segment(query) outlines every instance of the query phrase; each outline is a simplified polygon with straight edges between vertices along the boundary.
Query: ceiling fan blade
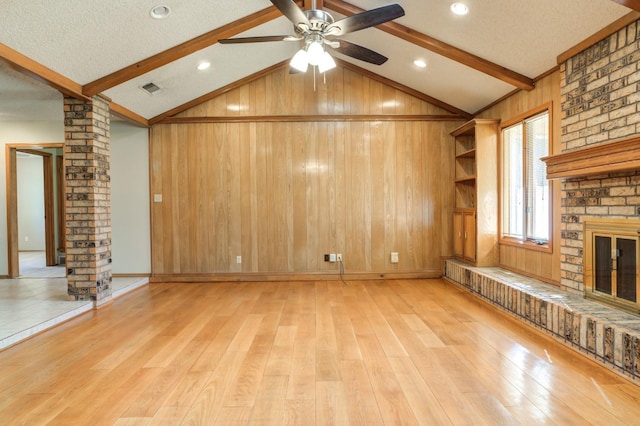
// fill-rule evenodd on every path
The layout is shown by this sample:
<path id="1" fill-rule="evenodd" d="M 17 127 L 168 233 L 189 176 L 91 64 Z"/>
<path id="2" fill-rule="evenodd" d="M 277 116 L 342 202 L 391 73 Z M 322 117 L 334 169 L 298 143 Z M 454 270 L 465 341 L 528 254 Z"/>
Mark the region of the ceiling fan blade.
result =
<path id="1" fill-rule="evenodd" d="M 299 24 L 305 24 L 308 28 L 312 27 L 306 15 L 297 5 L 293 0 L 270 0 L 273 5 L 285 16 L 293 23 L 296 28 L 297 28 Z"/>
<path id="2" fill-rule="evenodd" d="M 275 36 L 266 36 L 246 37 L 226 39 L 221 39 L 217 41 L 221 44 L 231 44 L 248 43 L 263 42 L 286 41 L 295 41 L 300 39 L 289 35 L 277 35 Z"/>
<path id="3" fill-rule="evenodd" d="M 323 33 L 327 35 L 338 36 L 381 24 L 395 19 L 405 15 L 405 10 L 398 4 L 389 5 L 366 11 L 341 19 L 329 25 Z"/>
<path id="4" fill-rule="evenodd" d="M 386 62 L 388 58 L 378 53 L 367 48 L 344 40 L 339 40 L 339 47 L 334 47 L 333 49 L 338 52 L 344 55 L 349 56 L 362 61 L 377 65 L 381 65 Z"/>

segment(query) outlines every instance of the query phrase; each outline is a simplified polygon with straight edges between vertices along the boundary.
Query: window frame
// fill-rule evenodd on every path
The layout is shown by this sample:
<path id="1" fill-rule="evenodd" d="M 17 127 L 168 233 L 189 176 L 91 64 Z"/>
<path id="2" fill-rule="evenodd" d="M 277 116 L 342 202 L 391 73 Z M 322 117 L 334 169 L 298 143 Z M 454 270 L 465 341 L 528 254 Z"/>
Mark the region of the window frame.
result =
<path id="1" fill-rule="evenodd" d="M 532 239 L 509 236 L 505 236 L 503 230 L 503 207 L 504 203 L 503 196 L 503 161 L 504 145 L 503 134 L 504 130 L 519 124 L 524 126 L 527 119 L 532 118 L 545 112 L 548 113 L 548 155 L 552 155 L 553 141 L 553 118 L 552 103 L 550 102 L 501 123 L 499 136 L 498 165 L 498 201 L 499 209 L 498 226 L 499 244 L 528 248 L 527 249 L 552 253 L 554 228 L 553 219 L 553 201 L 554 197 L 553 182 L 549 179 L 549 208 L 548 215 L 549 231 L 548 240 L 541 244 Z M 527 183 L 526 185 L 527 175 L 525 168 L 526 162 L 526 147 L 523 146 L 522 162 L 523 168 L 522 176 L 524 192 L 526 193 Z M 522 212 L 523 218 L 523 231 L 526 235 L 527 227 L 525 207 Z"/>

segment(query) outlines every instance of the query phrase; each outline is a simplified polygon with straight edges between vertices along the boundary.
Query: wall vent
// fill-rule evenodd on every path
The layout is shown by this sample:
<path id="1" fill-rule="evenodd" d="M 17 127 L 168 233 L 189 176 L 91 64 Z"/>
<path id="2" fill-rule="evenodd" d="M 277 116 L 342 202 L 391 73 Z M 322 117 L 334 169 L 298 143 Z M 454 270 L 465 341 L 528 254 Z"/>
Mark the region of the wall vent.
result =
<path id="1" fill-rule="evenodd" d="M 151 95 L 155 95 L 157 94 L 162 90 L 159 86 L 152 82 L 151 82 L 139 87 L 146 92 Z"/>

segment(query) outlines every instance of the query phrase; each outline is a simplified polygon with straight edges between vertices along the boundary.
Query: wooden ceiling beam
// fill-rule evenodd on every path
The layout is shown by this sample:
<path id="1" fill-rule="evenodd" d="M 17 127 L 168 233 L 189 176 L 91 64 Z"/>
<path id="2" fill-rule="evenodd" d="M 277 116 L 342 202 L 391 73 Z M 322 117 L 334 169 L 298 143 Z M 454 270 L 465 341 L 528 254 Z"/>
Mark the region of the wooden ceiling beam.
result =
<path id="1" fill-rule="evenodd" d="M 81 90 L 87 96 L 92 96 L 132 79 L 217 43 L 220 39 L 229 38 L 262 24 L 282 16 L 279 10 L 272 6 L 235 21 L 171 48 L 87 84 Z"/>
<path id="2" fill-rule="evenodd" d="M 633 10 L 638 11 L 640 12 L 640 0 L 613 0 L 613 1 L 626 7 Z"/>
<path id="3" fill-rule="evenodd" d="M 150 127 L 149 120 L 138 114 L 117 103 L 110 101 L 109 105 L 111 113 L 132 123 L 144 127 Z"/>
<path id="4" fill-rule="evenodd" d="M 323 8 L 323 0 L 303 0 L 303 10 L 313 10 L 311 9 L 322 10 Z"/>
<path id="5" fill-rule="evenodd" d="M 59 91 L 65 95 L 77 98 L 86 98 L 83 94 L 81 85 L 41 64 L 10 48 L 0 42 L 0 58 L 4 59 L 11 67 L 19 72 L 44 83 L 53 88 Z"/>
<path id="6" fill-rule="evenodd" d="M 531 90 L 535 87 L 533 79 L 479 57 L 436 39 L 395 22 L 387 22 L 376 27 L 376 28 L 414 44 L 491 76 L 523 90 Z M 347 16 L 362 12 L 365 10 L 340 0 L 324 0 L 324 6 L 329 9 Z"/>
<path id="7" fill-rule="evenodd" d="M 10 67 L 36 80 L 44 83 L 60 92 L 64 95 L 81 99 L 89 98 L 83 94 L 81 85 L 52 70 L 16 51 L 1 43 L 0 44 L 0 58 L 6 61 Z M 109 100 L 111 112 L 129 121 L 145 127 L 150 127 L 147 119 Z"/>

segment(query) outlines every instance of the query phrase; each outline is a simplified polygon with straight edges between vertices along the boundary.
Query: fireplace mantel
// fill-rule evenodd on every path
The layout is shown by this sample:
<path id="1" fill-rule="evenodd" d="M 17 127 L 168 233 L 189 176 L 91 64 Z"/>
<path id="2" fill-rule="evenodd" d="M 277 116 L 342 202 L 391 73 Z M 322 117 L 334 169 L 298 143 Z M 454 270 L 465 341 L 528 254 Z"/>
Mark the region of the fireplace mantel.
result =
<path id="1" fill-rule="evenodd" d="M 547 164 L 547 179 L 565 179 L 627 171 L 640 170 L 640 135 L 635 137 L 600 144 L 541 158 Z"/>

